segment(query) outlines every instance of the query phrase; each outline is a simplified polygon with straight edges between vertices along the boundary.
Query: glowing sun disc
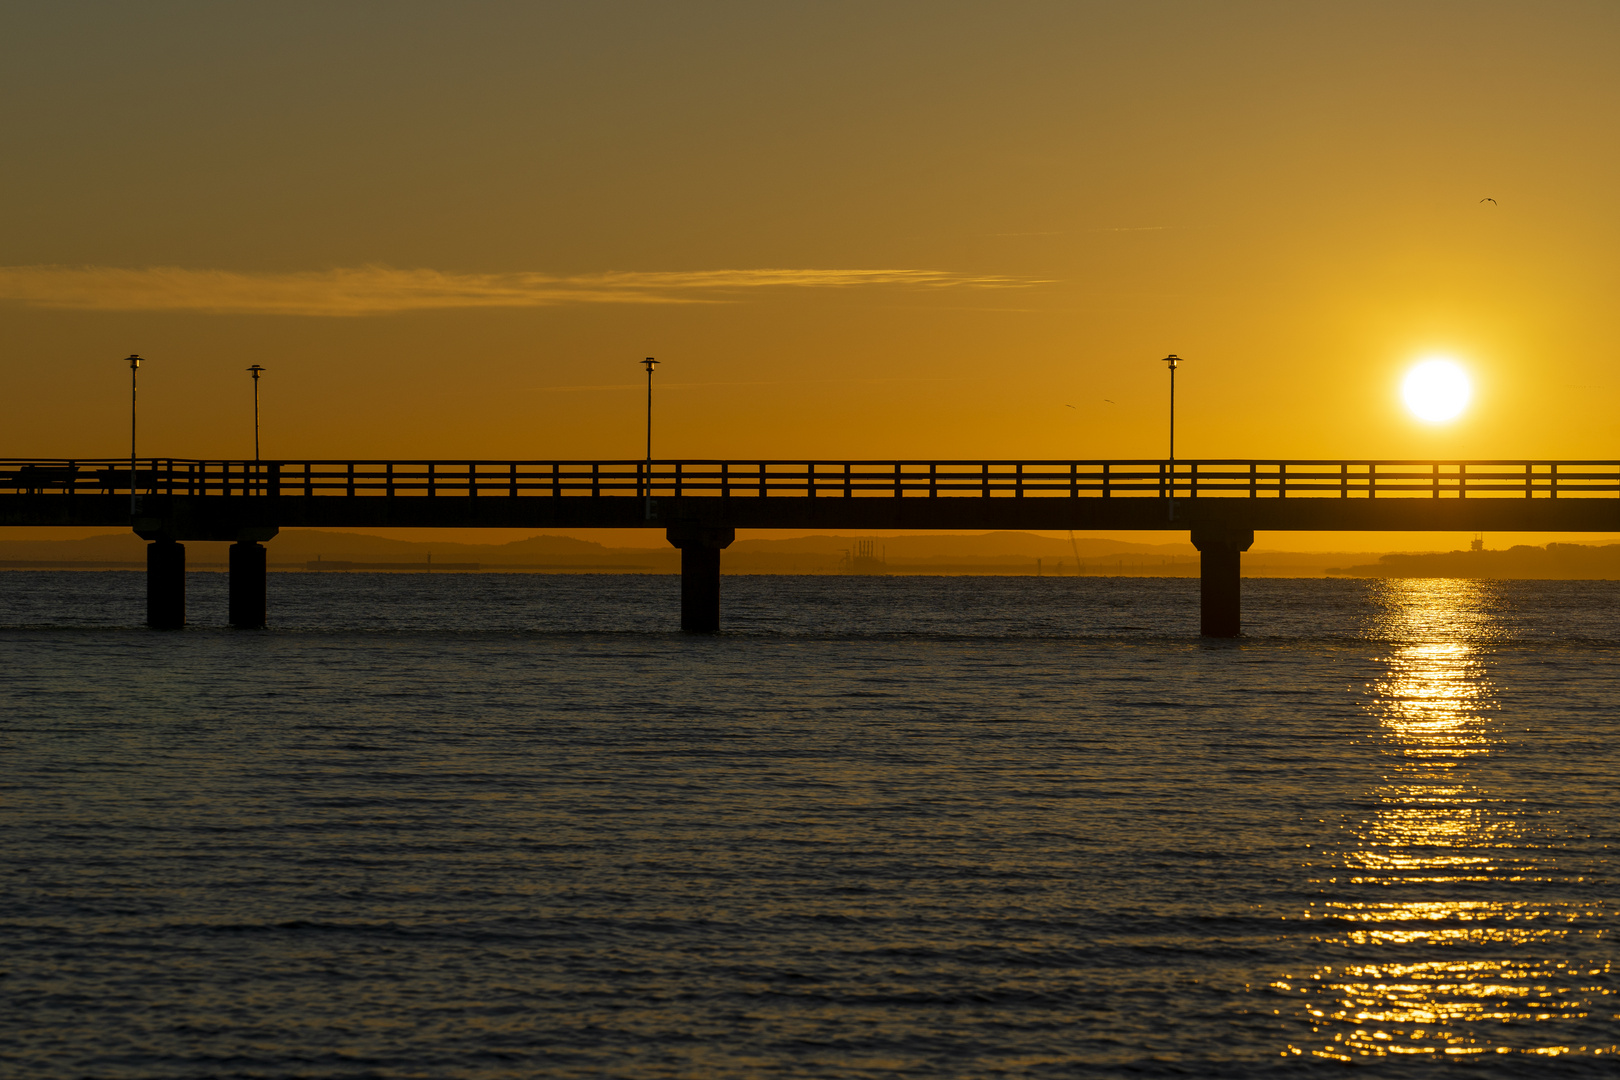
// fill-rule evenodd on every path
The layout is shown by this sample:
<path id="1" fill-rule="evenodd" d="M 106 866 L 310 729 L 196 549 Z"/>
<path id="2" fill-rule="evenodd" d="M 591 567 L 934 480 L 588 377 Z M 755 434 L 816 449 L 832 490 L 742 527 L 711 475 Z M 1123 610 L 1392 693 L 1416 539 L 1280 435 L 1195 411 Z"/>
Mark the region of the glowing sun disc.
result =
<path id="1" fill-rule="evenodd" d="M 1458 364 L 1449 360 L 1434 359 L 1421 362 L 1409 372 L 1402 385 L 1402 396 L 1409 410 L 1420 419 L 1431 422 L 1440 422 L 1453 419 L 1461 413 L 1468 403 L 1471 395 L 1471 384 L 1466 374 Z"/>

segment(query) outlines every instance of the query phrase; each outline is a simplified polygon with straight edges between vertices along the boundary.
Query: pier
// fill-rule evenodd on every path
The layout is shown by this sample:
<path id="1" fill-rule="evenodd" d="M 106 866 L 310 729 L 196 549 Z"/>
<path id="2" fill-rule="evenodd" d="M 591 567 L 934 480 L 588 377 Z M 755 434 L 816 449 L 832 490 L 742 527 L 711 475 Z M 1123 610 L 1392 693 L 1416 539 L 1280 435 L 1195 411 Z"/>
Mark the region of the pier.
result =
<path id="1" fill-rule="evenodd" d="M 1453 531 L 1620 532 L 1620 461 L 1481 460 L 1453 461 L 1346 460 L 802 461 L 762 460 L 440 461 L 240 461 L 165 458 L 129 459 L 0 459 L 0 526 L 129 527 L 147 541 L 148 625 L 176 628 L 185 622 L 185 541 L 230 541 L 229 620 L 244 630 L 266 625 L 266 544 L 283 528 L 661 528 L 682 554 L 681 622 L 684 631 L 711 632 L 721 627 L 720 569 L 737 529 L 892 530 L 1162 531 L 1188 533 L 1201 556 L 1201 631 L 1209 637 L 1241 635 L 1241 562 L 1257 531 Z"/>

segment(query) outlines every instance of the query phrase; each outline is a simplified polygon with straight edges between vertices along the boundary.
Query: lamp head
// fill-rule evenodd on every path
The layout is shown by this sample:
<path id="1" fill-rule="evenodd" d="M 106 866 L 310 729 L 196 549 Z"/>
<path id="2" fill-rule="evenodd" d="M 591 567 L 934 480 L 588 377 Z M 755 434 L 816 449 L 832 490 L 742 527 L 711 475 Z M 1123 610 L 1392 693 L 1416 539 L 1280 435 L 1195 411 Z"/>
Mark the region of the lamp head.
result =
<path id="1" fill-rule="evenodd" d="M 260 373 L 266 369 L 262 366 L 257 364 L 253 364 L 247 369 L 256 381 L 259 377 Z"/>
<path id="2" fill-rule="evenodd" d="M 1162 360 L 1167 363 L 1172 371 L 1176 369 L 1181 361 L 1177 355 L 1172 353 Z"/>
<path id="3" fill-rule="evenodd" d="M 659 363 L 656 359 L 649 357 L 641 361 L 646 370 L 650 375 Z"/>
<path id="4" fill-rule="evenodd" d="M 129 367 L 133 370 L 139 368 L 142 359 L 136 354 L 131 354 L 128 359 Z"/>

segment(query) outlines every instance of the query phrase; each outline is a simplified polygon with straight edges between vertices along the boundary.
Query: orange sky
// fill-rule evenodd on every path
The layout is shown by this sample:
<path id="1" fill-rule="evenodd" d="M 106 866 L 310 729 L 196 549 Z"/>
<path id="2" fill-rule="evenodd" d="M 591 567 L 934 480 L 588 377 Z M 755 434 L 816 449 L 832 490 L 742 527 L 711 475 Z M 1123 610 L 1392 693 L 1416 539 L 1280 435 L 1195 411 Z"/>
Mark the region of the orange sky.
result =
<path id="1" fill-rule="evenodd" d="M 9 165 L 0 175 L 0 455 L 117 455 L 127 450 L 127 352 L 142 352 L 143 451 L 184 457 L 251 454 L 249 363 L 263 364 L 265 456 L 636 457 L 642 449 L 639 357 L 661 358 L 655 452 L 664 457 L 1126 457 L 1164 454 L 1165 352 L 1177 351 L 1180 456 L 1614 457 L 1620 168 L 1620 8 L 1605 3 L 752 3 L 389 3 L 11 5 L 0 17 L 0 107 Z M 1452 354 L 1474 375 L 1475 404 L 1453 424 L 1420 424 L 1399 404 L 1398 377 L 1419 355 Z"/>

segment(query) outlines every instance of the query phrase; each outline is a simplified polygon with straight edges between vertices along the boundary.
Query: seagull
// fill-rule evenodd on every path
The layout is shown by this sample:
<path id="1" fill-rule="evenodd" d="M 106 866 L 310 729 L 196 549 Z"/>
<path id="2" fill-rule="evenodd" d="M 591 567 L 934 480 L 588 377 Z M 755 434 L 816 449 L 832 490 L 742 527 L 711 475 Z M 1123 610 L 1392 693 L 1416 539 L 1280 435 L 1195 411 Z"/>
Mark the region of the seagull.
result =
<path id="1" fill-rule="evenodd" d="M 1064 406 L 1072 409 L 1075 409 L 1076 407 L 1072 405 L 1067 404 Z"/>
<path id="2" fill-rule="evenodd" d="M 1116 403 L 1109 399 L 1102 399 L 1106 402 L 1111 404 Z"/>
<path id="3" fill-rule="evenodd" d="M 1480 200 L 1481 203 L 1485 202 L 1489 202 L 1495 205 L 1499 205 L 1495 199 L 1487 197 Z"/>

